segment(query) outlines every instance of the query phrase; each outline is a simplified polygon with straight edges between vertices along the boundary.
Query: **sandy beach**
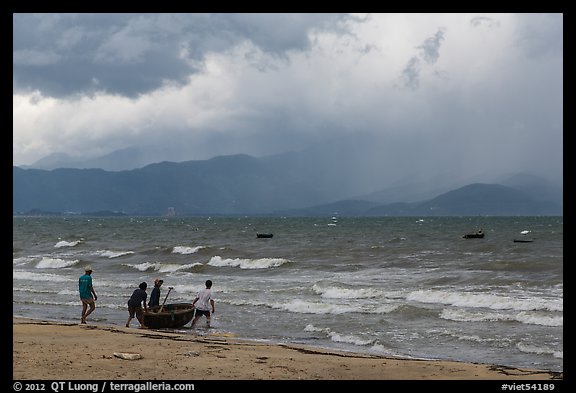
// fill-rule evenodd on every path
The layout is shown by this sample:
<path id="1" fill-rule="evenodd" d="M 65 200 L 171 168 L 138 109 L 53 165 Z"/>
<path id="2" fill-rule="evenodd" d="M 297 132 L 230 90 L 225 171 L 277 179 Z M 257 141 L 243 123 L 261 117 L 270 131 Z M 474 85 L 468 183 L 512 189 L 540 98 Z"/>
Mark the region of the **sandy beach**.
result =
<path id="1" fill-rule="evenodd" d="M 91 324 L 84 325 L 48 321 L 13 318 L 13 380 L 20 380 L 194 380 L 370 380 L 374 381 L 399 380 L 563 380 L 563 373 L 515 368 L 495 365 L 475 364 L 456 362 L 386 358 L 360 354 L 344 353 L 297 345 L 282 345 L 243 340 L 230 336 L 181 334 L 109 325 Z"/>

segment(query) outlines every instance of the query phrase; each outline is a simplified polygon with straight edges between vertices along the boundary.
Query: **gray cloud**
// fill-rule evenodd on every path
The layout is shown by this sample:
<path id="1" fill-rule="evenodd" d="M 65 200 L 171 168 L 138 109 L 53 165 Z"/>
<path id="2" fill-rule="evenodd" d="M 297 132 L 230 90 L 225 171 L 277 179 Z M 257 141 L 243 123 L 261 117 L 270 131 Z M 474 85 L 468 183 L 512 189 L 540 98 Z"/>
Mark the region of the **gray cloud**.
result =
<path id="1" fill-rule="evenodd" d="M 426 39 L 422 45 L 418 46 L 419 49 L 421 49 L 421 56 L 426 63 L 430 64 L 434 64 L 438 60 L 439 56 L 439 51 L 441 43 L 444 39 L 444 29 L 440 28 L 433 36 Z"/>
<path id="2" fill-rule="evenodd" d="M 444 35 L 445 29 L 439 28 L 433 36 L 426 38 L 422 44 L 416 47 L 420 50 L 418 55 L 411 57 L 402 72 L 401 78 L 404 86 L 413 90 L 417 89 L 419 86 L 420 74 L 422 67 L 422 61 L 429 65 L 434 64 L 438 59 L 440 55 L 440 49 L 441 43 L 444 39 Z"/>
<path id="3" fill-rule="evenodd" d="M 421 62 L 419 57 L 413 56 L 408 62 L 406 66 L 402 72 L 402 78 L 404 82 L 404 86 L 413 89 L 417 89 L 419 85 L 419 78 L 421 67 Z"/>
<path id="4" fill-rule="evenodd" d="M 529 57 L 536 57 L 557 56 L 563 52 L 563 14 L 525 14 L 518 22 L 518 26 L 514 37 L 516 45 L 526 53 Z"/>
<path id="5" fill-rule="evenodd" d="M 23 49 L 19 50 L 15 50 L 13 53 L 13 64 L 16 66 L 46 66 L 56 64 L 60 61 L 61 57 L 53 51 L 45 51 L 34 49 Z"/>
<path id="6" fill-rule="evenodd" d="M 63 96 L 94 90 L 93 80 L 98 80 L 98 88 L 108 92 L 130 96 L 134 96 L 159 88 L 165 83 L 184 84 L 190 75 L 202 67 L 203 58 L 207 53 L 225 51 L 243 41 L 249 41 L 265 52 L 281 55 L 290 50 L 303 50 L 309 47 L 308 32 L 313 29 L 341 29 L 339 22 L 347 19 L 345 15 L 331 14 L 91 14 L 14 14 L 13 64 L 13 88 L 17 91 L 37 89 L 48 95 Z"/>
<path id="7" fill-rule="evenodd" d="M 500 25 L 498 21 L 498 20 L 484 16 L 478 16 L 471 18 L 470 23 L 470 24 L 475 27 L 484 26 L 491 27 L 489 28 L 497 27 Z"/>
<path id="8" fill-rule="evenodd" d="M 17 14 L 13 16 L 13 164 L 30 164 L 52 153 L 63 152 L 78 159 L 95 157 L 134 146 L 147 153 L 151 161 L 207 159 L 217 155 L 243 153 L 259 156 L 334 145 L 333 154 L 322 154 L 325 159 L 346 160 L 348 171 L 358 171 L 357 180 L 368 188 L 416 178 L 436 183 L 439 176 L 451 179 L 526 171 L 562 178 L 563 92 L 563 19 L 561 15 L 536 14 L 461 15 L 457 14 L 377 14 L 366 16 L 327 14 Z"/>

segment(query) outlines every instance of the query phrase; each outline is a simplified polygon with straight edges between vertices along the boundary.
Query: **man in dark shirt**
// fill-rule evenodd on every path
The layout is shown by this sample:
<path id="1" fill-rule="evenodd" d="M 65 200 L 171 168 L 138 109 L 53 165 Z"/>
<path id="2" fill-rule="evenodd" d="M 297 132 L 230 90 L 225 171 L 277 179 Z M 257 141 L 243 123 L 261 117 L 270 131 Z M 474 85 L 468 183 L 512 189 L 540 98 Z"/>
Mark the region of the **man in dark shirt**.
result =
<path id="1" fill-rule="evenodd" d="M 150 296 L 150 300 L 148 303 L 148 307 L 150 307 L 159 306 L 160 296 L 160 288 L 164 281 L 160 279 L 156 279 L 154 282 L 154 287 L 152 291 Z"/>
<path id="2" fill-rule="evenodd" d="M 146 290 L 147 288 L 147 282 L 142 282 L 139 286 L 139 288 L 135 290 L 128 301 L 128 307 L 129 317 L 126 323 L 126 327 L 129 327 L 132 319 L 136 316 L 136 317 L 140 323 L 140 328 L 145 327 L 143 322 L 142 313 L 143 315 L 142 305 L 146 313 L 148 311 L 146 302 L 147 296 Z"/>

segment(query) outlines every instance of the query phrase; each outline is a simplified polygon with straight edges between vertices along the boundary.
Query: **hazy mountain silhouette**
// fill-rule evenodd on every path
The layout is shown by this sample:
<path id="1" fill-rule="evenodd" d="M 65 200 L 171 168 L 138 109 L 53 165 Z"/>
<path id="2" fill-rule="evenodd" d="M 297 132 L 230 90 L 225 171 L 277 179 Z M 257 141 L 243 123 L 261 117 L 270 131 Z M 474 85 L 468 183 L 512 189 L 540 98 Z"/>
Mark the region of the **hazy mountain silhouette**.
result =
<path id="1" fill-rule="evenodd" d="M 40 169 L 49 170 L 61 168 L 90 169 L 103 169 L 109 171 L 118 171 L 135 169 L 150 164 L 154 157 L 136 148 L 128 148 L 119 150 L 108 154 L 94 158 L 82 160 L 72 157 L 64 153 L 54 153 L 39 160 L 28 166 L 23 166 L 23 168 L 30 169 Z"/>
<path id="2" fill-rule="evenodd" d="M 296 215 L 327 215 L 336 212 L 345 215 L 562 215 L 562 206 L 550 200 L 542 200 L 546 186 L 536 178 L 523 182 L 524 190 L 503 185 L 489 184 L 475 184 L 446 192 L 420 202 L 406 202 L 416 197 L 393 190 L 388 193 L 388 198 L 395 193 L 398 199 L 392 203 L 384 203 L 375 198 L 378 193 L 365 197 L 350 198 L 355 188 L 341 185 L 351 183 L 347 179 L 355 174 L 335 171 L 330 161 L 325 161 L 324 165 L 313 165 L 304 153 L 288 153 L 280 155 L 258 158 L 245 155 L 220 156 L 207 160 L 179 162 L 162 162 L 131 170 L 111 172 L 100 169 L 62 169 L 46 170 L 13 168 L 13 212 L 25 213 L 32 211 L 89 213 L 94 212 L 121 212 L 132 215 L 162 215 L 172 212 L 179 215 L 248 215 L 271 214 Z M 558 191 L 549 187 L 549 195 L 554 196 Z M 384 187 L 380 194 L 387 194 Z"/>

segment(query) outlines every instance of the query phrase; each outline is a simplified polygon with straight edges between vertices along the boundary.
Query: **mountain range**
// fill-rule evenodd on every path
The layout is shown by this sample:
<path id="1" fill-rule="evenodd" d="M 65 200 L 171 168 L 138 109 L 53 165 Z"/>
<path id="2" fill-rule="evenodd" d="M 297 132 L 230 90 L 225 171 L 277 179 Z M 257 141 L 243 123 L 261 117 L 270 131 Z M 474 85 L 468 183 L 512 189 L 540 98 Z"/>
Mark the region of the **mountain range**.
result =
<path id="1" fill-rule="evenodd" d="M 333 162 L 313 165 L 302 153 L 288 153 L 259 158 L 241 154 L 180 162 L 160 162 L 129 170 L 110 171 L 99 168 L 84 169 L 72 168 L 40 169 L 13 167 L 13 214 L 51 213 L 60 214 L 118 214 L 151 216 L 164 215 L 261 215 L 309 216 L 322 215 L 361 216 L 442 216 L 496 215 L 503 216 L 562 215 L 563 203 L 562 189 L 541 178 L 527 174 L 519 174 L 502 179 L 499 183 L 485 183 L 475 182 L 441 190 L 443 185 L 427 190 L 413 183 L 383 185 L 379 190 L 357 195 L 353 186 L 355 173 L 343 165 L 335 170 Z"/>

